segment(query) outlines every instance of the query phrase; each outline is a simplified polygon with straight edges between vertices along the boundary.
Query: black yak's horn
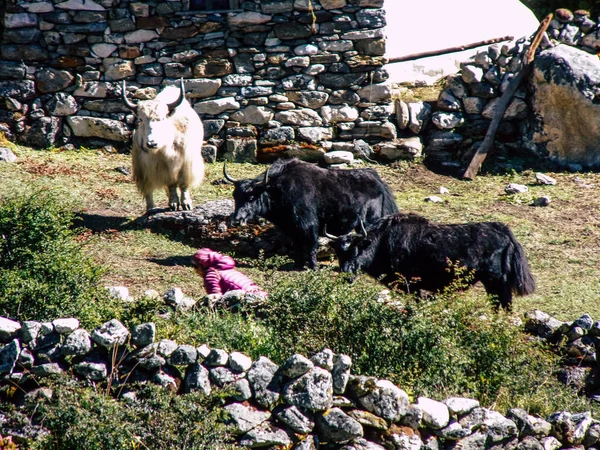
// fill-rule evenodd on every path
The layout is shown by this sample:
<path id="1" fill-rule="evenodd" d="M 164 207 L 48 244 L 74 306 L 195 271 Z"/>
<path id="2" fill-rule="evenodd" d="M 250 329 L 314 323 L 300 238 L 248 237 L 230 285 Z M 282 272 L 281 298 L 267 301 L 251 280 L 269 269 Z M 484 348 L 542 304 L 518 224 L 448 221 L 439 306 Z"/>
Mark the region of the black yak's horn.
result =
<path id="1" fill-rule="evenodd" d="M 336 240 L 340 237 L 339 236 L 335 236 L 330 234 L 326 231 L 326 225 L 325 225 L 323 230 L 324 236 L 332 240 Z"/>
<path id="2" fill-rule="evenodd" d="M 362 219 L 360 221 L 361 231 L 364 237 L 366 238 L 367 236 L 367 232 L 366 230 L 363 222 Z"/>
<path id="3" fill-rule="evenodd" d="M 269 166 L 265 172 L 264 178 L 262 182 L 258 183 L 259 184 L 264 185 L 262 184 L 267 184 L 268 180 L 268 175 L 270 168 Z"/>
<path id="4" fill-rule="evenodd" d="M 180 90 L 178 98 L 172 103 L 168 104 L 168 108 L 169 112 L 171 112 L 180 105 L 183 101 L 185 97 L 185 90 L 183 78 L 182 76 L 180 79 Z"/>
<path id="5" fill-rule="evenodd" d="M 137 109 L 137 105 L 127 98 L 126 93 L 126 84 L 125 80 L 123 80 L 122 85 L 122 99 L 126 107 L 130 109 L 135 111 Z"/>
<path id="6" fill-rule="evenodd" d="M 233 178 L 227 173 L 226 164 L 227 161 L 225 160 L 224 162 L 223 173 L 226 180 L 234 184 L 238 182 L 239 181 Z"/>

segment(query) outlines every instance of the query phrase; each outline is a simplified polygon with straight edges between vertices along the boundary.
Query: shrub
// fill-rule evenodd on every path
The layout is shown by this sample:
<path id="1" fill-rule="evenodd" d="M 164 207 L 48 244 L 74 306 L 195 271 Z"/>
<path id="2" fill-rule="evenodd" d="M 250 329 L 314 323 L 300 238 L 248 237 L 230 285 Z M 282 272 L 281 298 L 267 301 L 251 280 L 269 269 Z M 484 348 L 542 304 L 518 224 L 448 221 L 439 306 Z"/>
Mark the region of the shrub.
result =
<path id="1" fill-rule="evenodd" d="M 84 326 L 92 326 L 119 315 L 120 306 L 109 298 L 108 292 L 99 285 L 104 270 L 84 254 L 80 244 L 75 241 L 76 234 L 72 227 L 74 213 L 71 209 L 50 192 L 39 192 L 4 200 L 0 205 L 0 309 L 5 315 L 17 320 L 53 320 L 59 317 L 78 317 Z"/>
<path id="2" fill-rule="evenodd" d="M 264 322 L 273 335 L 271 357 L 280 361 L 295 352 L 310 355 L 326 347 L 337 353 L 346 353 L 353 358 L 352 373 L 390 379 L 414 395 L 440 399 L 455 395 L 477 398 L 482 404 L 502 409 L 519 406 L 539 413 L 548 413 L 571 406 L 573 411 L 589 408 L 589 404 L 561 386 L 553 375 L 558 363 L 556 357 L 540 344 L 529 339 L 512 321 L 512 316 L 494 310 L 489 298 L 476 291 L 460 292 L 460 283 L 446 292 L 425 300 L 418 300 L 410 296 L 393 293 L 391 302 L 378 301 L 380 286 L 362 277 L 352 285 L 348 284 L 346 277 L 326 270 L 301 272 L 295 279 L 281 279 L 274 283 L 277 287 L 271 294 Z"/>
<path id="3" fill-rule="evenodd" d="M 125 402 L 83 385 L 59 380 L 52 385 L 53 393 L 52 399 L 29 405 L 34 422 L 40 423 L 51 432 L 46 441 L 35 444 L 38 450 L 53 449 L 69 450 L 138 449 L 168 450 L 177 448 L 198 449 L 225 449 L 234 447 L 227 444 L 232 441 L 222 421 L 221 399 L 217 393 L 207 397 L 199 393 L 176 395 L 164 388 L 153 385 L 133 386 L 138 389 L 136 401 Z"/>

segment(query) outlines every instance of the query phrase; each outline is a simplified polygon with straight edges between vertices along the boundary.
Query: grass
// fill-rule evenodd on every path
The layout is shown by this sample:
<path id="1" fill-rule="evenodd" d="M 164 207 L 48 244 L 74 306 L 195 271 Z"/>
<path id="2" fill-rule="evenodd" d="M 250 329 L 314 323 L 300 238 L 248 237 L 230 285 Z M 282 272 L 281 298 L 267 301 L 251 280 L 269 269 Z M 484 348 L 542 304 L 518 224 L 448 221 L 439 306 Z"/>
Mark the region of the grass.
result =
<path id="1" fill-rule="evenodd" d="M 515 300 L 515 313 L 519 315 L 534 308 L 540 309 L 562 320 L 572 320 L 585 313 L 600 319 L 600 304 L 597 300 L 600 284 L 598 275 L 600 238 L 600 174 L 591 172 L 578 174 L 544 172 L 558 181 L 555 186 L 536 185 L 534 169 L 518 173 L 482 174 L 470 182 L 431 172 L 419 163 L 401 163 L 375 166 L 394 191 L 400 209 L 418 213 L 434 221 L 449 223 L 498 220 L 509 225 L 526 250 L 538 287 L 536 294 Z M 0 198 L 8 198 L 14 193 L 43 189 L 55 191 L 76 204 L 79 212 L 96 218 L 103 225 L 97 230 L 89 230 L 80 237 L 90 255 L 108 269 L 104 281 L 108 285 L 118 284 L 128 286 L 132 295 L 137 298 L 150 288 L 162 293 L 172 286 L 180 286 L 187 295 L 198 297 L 204 293 L 201 281 L 187 264 L 187 259 L 198 247 L 206 244 L 201 238 L 169 233 L 158 233 L 131 225 L 132 220 L 144 214 L 144 202 L 128 175 L 121 173 L 122 168 L 130 168 L 130 156 L 89 149 L 74 151 L 39 151 L 14 146 L 13 150 L 18 157 L 16 163 L 4 163 L 0 172 Z M 210 182 L 222 179 L 222 164 L 206 164 L 206 182 L 191 193 L 196 205 L 208 200 L 231 198 L 232 186 Z M 249 164 L 232 164 L 227 168 L 232 176 L 238 178 L 255 177 L 266 167 Z M 508 183 L 519 183 L 529 186 L 529 192 L 508 196 L 503 190 Z M 262 271 L 255 268 L 249 259 L 247 271 L 260 282 L 269 284 Z M 531 207 L 532 200 L 543 195 L 551 196 L 549 207 Z M 156 192 L 157 205 L 166 206 L 167 198 L 163 192 Z M 425 196 L 440 195 L 445 203 L 424 202 Z M 439 195 L 442 186 L 449 190 L 449 194 Z"/>

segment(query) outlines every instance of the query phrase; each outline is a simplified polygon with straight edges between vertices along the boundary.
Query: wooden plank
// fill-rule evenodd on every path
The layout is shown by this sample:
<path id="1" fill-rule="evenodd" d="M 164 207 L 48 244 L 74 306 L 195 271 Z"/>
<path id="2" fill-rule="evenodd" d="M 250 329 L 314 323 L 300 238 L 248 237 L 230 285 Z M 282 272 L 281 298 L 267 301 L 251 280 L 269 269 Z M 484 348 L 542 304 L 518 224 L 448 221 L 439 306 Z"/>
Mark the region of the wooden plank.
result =
<path id="1" fill-rule="evenodd" d="M 513 96 L 523 79 L 525 79 L 530 71 L 531 63 L 535 57 L 535 53 L 554 15 L 550 13 L 541 23 L 529 47 L 523 54 L 523 66 L 519 72 L 511 79 L 505 91 L 497 104 L 493 118 L 486 133 L 484 140 L 474 155 L 469 165 L 462 176 L 463 179 L 471 180 L 475 178 L 488 154 L 493 147 L 496 132 L 506 110 Z"/>
<path id="2" fill-rule="evenodd" d="M 432 56 L 436 56 L 445 54 L 458 52 L 486 45 L 490 45 L 501 42 L 513 40 L 514 36 L 505 36 L 503 37 L 495 38 L 463 45 L 459 46 L 436 50 L 411 54 L 399 57 L 393 57 L 388 59 L 388 63 L 395 63 L 418 59 Z"/>

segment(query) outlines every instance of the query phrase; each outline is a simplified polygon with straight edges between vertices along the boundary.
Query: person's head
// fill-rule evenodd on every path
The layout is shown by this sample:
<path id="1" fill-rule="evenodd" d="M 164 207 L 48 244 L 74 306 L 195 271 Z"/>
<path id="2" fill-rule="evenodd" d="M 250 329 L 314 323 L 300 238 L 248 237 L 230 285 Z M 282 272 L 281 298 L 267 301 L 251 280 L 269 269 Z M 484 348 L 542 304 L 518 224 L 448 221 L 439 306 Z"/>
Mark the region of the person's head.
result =
<path id="1" fill-rule="evenodd" d="M 213 266 L 216 260 L 218 260 L 222 255 L 216 252 L 209 248 L 201 248 L 191 257 L 192 265 L 198 274 L 203 275 L 208 267 Z"/>

